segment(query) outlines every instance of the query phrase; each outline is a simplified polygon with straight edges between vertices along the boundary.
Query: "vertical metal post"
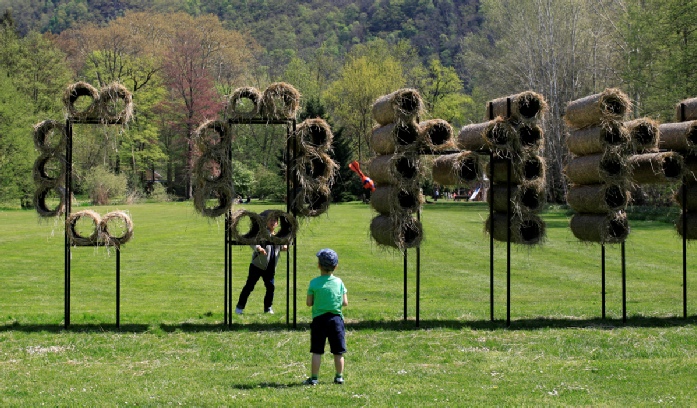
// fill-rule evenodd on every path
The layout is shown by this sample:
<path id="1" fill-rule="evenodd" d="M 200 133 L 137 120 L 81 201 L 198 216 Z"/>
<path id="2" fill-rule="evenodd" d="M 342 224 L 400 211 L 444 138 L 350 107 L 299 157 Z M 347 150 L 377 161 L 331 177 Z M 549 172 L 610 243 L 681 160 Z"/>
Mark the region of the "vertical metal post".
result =
<path id="1" fill-rule="evenodd" d="M 403 300 L 404 304 L 403 319 L 405 322 L 407 319 L 407 270 L 408 262 L 407 257 L 408 251 L 405 247 L 404 252 L 403 266 L 404 291 Z"/>
<path id="2" fill-rule="evenodd" d="M 73 130 L 73 124 L 71 120 L 67 118 L 66 123 L 66 145 L 65 198 L 65 219 L 66 223 L 71 212 L 72 178 L 72 152 Z M 70 300 L 71 292 L 70 288 L 71 280 L 71 251 L 69 238 L 66 228 L 65 233 L 64 270 L 64 325 L 66 329 L 70 324 Z"/>
<path id="3" fill-rule="evenodd" d="M 508 159 L 507 162 L 507 271 L 506 275 L 507 279 L 507 296 L 506 294 L 507 302 L 507 326 L 510 326 L 510 308 L 511 300 L 510 302 L 511 284 L 511 213 L 511 184 L 512 160 Z M 509 108 L 510 110 L 510 97 L 508 100 Z"/>
<path id="4" fill-rule="evenodd" d="M 291 139 L 295 140 L 295 137 L 291 137 L 289 125 L 286 125 L 287 133 L 287 139 L 285 152 L 286 180 L 286 211 L 291 212 L 291 199 L 295 197 L 291 197 L 291 179 L 290 181 L 291 170 L 290 165 L 291 161 L 290 154 L 291 154 L 290 147 Z M 287 251 L 286 262 L 286 325 L 290 325 L 290 257 L 290 251 Z M 294 154 L 297 149 L 295 145 Z"/>
<path id="5" fill-rule="evenodd" d="M 601 246 L 601 299 L 602 319 L 606 319 L 606 277 L 605 254 L 605 246 L 604 242 Z"/>
<path id="6" fill-rule="evenodd" d="M 120 326 L 120 275 L 121 277 L 120 270 L 120 248 L 115 246 L 116 256 L 116 327 L 119 328 Z"/>
<path id="7" fill-rule="evenodd" d="M 621 244 L 621 258 L 622 280 L 622 305 L 623 323 L 626 323 L 626 273 L 625 250 L 625 244 L 624 240 Z"/>
<path id="8" fill-rule="evenodd" d="M 293 246 L 293 328 L 297 328 L 297 235 L 293 240 L 292 244 Z M 296 137 L 293 138 L 295 144 L 295 148 L 294 157 L 298 154 L 298 142 Z M 296 132 L 296 121 L 294 118 L 292 121 L 292 130 L 294 136 Z M 293 186 L 294 190 L 299 185 L 299 181 L 296 182 L 296 176 L 293 177 L 295 185 Z"/>
<path id="9" fill-rule="evenodd" d="M 682 239 L 683 281 L 682 290 L 683 288 L 683 317 L 687 319 L 687 219 L 688 215 L 687 202 L 687 178 L 683 176 L 682 185 L 682 232 L 683 230 Z M 680 108 L 680 122 L 685 121 L 686 117 L 686 107 L 684 103 L 681 103 Z"/>
<path id="10" fill-rule="evenodd" d="M 421 261 L 420 256 L 420 246 L 416 246 L 416 298 L 415 302 L 416 310 L 416 327 L 419 327 L 420 313 L 420 265 Z M 420 222 L 421 219 L 420 214 L 421 213 L 417 212 L 417 218 Z"/>
<path id="11" fill-rule="evenodd" d="M 230 322 L 229 306 L 228 277 L 229 243 L 229 211 L 227 211 L 225 215 L 224 248 L 224 325 L 228 325 Z"/>
<path id="12" fill-rule="evenodd" d="M 490 168 L 489 191 L 487 195 L 489 202 L 489 229 L 490 263 L 490 320 L 494 322 L 494 210 L 493 212 L 494 204 L 494 198 L 492 186 L 494 175 L 494 154 L 493 151 L 490 155 Z"/>

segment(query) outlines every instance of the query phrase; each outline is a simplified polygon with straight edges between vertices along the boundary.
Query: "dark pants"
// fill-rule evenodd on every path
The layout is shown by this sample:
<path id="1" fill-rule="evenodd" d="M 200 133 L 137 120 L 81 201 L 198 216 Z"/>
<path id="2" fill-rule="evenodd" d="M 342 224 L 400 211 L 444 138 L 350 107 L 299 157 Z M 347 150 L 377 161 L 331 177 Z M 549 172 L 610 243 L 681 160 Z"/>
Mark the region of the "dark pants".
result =
<path id="1" fill-rule="evenodd" d="M 275 287 L 274 279 L 275 275 L 275 266 L 270 265 L 268 270 L 263 270 L 250 263 L 247 280 L 242 290 L 236 307 L 241 309 L 245 308 L 249 296 L 260 278 L 263 280 L 266 290 L 264 298 L 264 311 L 266 311 L 272 307 Z"/>

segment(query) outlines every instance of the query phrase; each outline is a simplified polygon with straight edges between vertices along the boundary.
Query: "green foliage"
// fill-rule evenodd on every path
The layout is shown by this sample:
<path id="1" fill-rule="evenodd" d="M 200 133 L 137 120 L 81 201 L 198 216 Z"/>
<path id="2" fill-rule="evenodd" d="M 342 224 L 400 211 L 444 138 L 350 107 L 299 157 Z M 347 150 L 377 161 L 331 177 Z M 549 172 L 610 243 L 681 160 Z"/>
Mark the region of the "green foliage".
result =
<path id="1" fill-rule="evenodd" d="M 255 196 L 263 200 L 282 200 L 286 195 L 286 183 L 285 178 L 280 175 L 276 172 L 270 170 L 263 166 L 257 166 L 254 173 L 255 179 L 254 187 L 251 193 Z"/>
<path id="2" fill-rule="evenodd" d="M 121 197 L 126 193 L 128 184 L 126 175 L 122 174 L 114 174 L 109 169 L 102 166 L 93 168 L 85 175 L 84 179 L 83 188 L 90 198 L 93 205 L 108 205 L 115 197 Z"/>
<path id="3" fill-rule="evenodd" d="M 155 202 L 168 202 L 172 200 L 171 196 L 167 192 L 165 187 L 160 183 L 153 183 L 152 189 L 149 195 L 150 199 Z"/>
<path id="4" fill-rule="evenodd" d="M 255 173 L 240 161 L 232 159 L 232 174 L 235 193 L 242 196 L 250 195 L 255 181 Z"/>

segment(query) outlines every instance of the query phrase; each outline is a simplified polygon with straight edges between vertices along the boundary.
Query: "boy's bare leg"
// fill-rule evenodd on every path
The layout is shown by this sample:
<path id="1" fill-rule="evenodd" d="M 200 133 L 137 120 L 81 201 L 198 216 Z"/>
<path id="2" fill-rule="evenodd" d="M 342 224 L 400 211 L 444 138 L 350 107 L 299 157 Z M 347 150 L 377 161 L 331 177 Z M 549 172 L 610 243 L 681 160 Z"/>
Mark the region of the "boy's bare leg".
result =
<path id="1" fill-rule="evenodd" d="M 311 372 L 312 376 L 317 377 L 318 377 L 319 372 L 321 363 L 322 355 L 320 354 L 313 353 L 312 356 L 312 363 Z"/>
<path id="2" fill-rule="evenodd" d="M 343 375 L 344 365 L 344 358 L 343 354 L 335 354 L 334 357 L 334 362 L 335 366 L 336 374 Z"/>

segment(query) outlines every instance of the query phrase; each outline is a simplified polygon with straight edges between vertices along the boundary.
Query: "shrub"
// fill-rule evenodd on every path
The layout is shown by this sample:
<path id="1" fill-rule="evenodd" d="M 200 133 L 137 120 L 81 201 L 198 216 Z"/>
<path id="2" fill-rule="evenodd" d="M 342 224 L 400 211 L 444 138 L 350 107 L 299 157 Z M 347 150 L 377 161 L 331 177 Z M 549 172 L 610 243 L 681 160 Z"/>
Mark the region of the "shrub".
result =
<path id="1" fill-rule="evenodd" d="M 85 177 L 83 185 L 85 192 L 88 194 L 93 205 L 108 205 L 111 199 L 124 195 L 127 189 L 127 178 L 124 174 L 117 175 L 113 173 L 108 169 L 102 166 L 92 168 Z"/>

